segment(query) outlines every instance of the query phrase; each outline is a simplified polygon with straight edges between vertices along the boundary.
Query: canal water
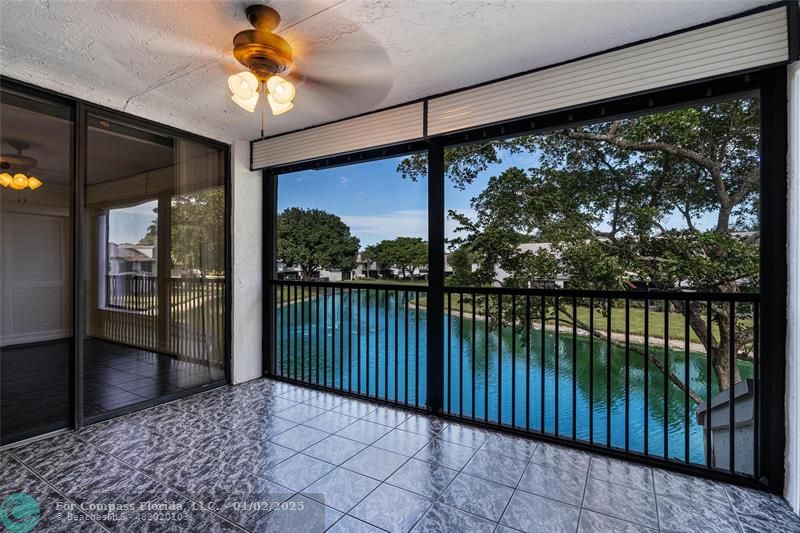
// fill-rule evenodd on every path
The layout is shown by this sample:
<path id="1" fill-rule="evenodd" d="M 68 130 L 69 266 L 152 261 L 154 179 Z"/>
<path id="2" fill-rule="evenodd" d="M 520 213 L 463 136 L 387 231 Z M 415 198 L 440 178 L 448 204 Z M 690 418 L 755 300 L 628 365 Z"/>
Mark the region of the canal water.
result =
<path id="1" fill-rule="evenodd" d="M 624 347 L 612 346 L 610 358 L 605 340 L 560 332 L 556 351 L 556 334 L 551 330 L 531 329 L 529 340 L 522 334 L 513 335 L 510 325 L 499 330 L 466 313 L 462 322 L 457 315 L 446 315 L 443 350 L 429 351 L 444 359 L 445 382 L 444 409 L 452 413 L 505 424 L 572 437 L 582 440 L 588 442 L 591 428 L 593 442 L 605 445 L 609 438 L 608 423 L 610 417 L 610 445 L 624 449 L 627 437 L 629 449 L 644 453 L 647 434 L 647 453 L 664 457 L 664 432 L 666 428 L 669 459 L 685 459 L 685 437 L 688 433 L 690 462 L 705 462 L 702 426 L 697 425 L 696 404 L 690 399 L 687 404 L 684 391 L 671 381 L 665 385 L 664 375 L 651 361 L 645 388 L 645 360 L 638 345 L 627 352 Z M 414 292 L 384 295 L 371 289 L 369 298 L 344 291 L 279 307 L 276 318 L 277 372 L 331 386 L 407 403 L 425 405 L 428 347 L 426 343 L 426 309 L 415 306 Z M 705 397 L 707 379 L 705 354 L 691 353 L 689 359 L 689 382 L 693 391 Z M 671 349 L 667 357 L 670 370 L 682 381 L 686 382 L 685 351 Z M 665 357 L 661 338 L 650 339 L 649 353 L 664 362 Z M 743 378 L 752 376 L 752 366 L 739 364 Z M 712 371 L 711 394 L 719 390 Z"/>

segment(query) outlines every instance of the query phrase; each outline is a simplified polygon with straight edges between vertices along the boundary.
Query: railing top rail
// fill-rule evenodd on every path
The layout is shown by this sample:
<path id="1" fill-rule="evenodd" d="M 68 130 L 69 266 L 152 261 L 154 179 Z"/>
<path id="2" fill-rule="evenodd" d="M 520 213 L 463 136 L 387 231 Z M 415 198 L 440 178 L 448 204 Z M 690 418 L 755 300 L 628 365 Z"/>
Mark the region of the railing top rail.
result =
<path id="1" fill-rule="evenodd" d="M 278 285 L 312 287 L 332 287 L 356 289 L 394 290 L 410 292 L 425 292 L 429 289 L 427 285 L 420 285 L 404 283 L 380 283 L 338 282 L 312 281 L 290 280 L 274 280 L 271 284 Z"/>
<path id="2" fill-rule="evenodd" d="M 461 287 L 445 286 L 443 291 L 453 293 L 476 294 L 528 295 L 532 296 L 594 298 L 602 299 L 659 300 L 682 301 L 713 301 L 760 302 L 760 293 L 732 293 L 710 292 L 672 291 L 634 291 L 612 290 L 549 289 L 541 288 L 476 287 Z"/>
<path id="3" fill-rule="evenodd" d="M 466 287 L 444 286 L 444 292 L 449 293 L 504 295 L 523 295 L 553 297 L 568 297 L 609 299 L 690 301 L 702 302 L 706 301 L 719 302 L 749 302 L 756 303 L 760 301 L 760 293 L 733 293 L 713 292 L 665 291 L 584 290 L 576 289 L 517 288 L 499 287 Z M 333 287 L 359 289 L 414 291 L 426 292 L 429 286 L 407 284 L 343 282 L 287 280 L 275 280 L 271 283 L 276 285 L 314 287 Z"/>

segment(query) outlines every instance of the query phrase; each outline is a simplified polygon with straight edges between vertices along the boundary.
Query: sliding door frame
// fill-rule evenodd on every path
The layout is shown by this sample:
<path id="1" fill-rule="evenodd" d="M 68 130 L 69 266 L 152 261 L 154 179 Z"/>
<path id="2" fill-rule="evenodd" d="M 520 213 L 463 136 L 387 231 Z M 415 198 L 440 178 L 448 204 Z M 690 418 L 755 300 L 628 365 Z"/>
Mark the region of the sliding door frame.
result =
<path id="1" fill-rule="evenodd" d="M 7 89 L 67 105 L 71 109 L 73 120 L 71 162 L 71 182 L 72 250 L 73 330 L 70 369 L 70 425 L 73 430 L 83 426 L 170 401 L 231 383 L 231 329 L 233 273 L 232 268 L 232 224 L 231 220 L 232 204 L 232 169 L 231 148 L 229 144 L 76 98 L 4 76 L 0 76 L 0 89 Z M 85 272 L 83 234 L 83 225 L 88 143 L 88 114 L 101 116 L 136 127 L 197 142 L 214 148 L 223 152 L 225 173 L 224 181 L 225 201 L 224 207 L 225 283 L 225 297 L 223 305 L 224 323 L 224 378 L 200 386 L 110 411 L 101 415 L 90 417 L 84 417 L 84 361 L 85 319 L 84 314 L 86 297 L 83 279 Z"/>

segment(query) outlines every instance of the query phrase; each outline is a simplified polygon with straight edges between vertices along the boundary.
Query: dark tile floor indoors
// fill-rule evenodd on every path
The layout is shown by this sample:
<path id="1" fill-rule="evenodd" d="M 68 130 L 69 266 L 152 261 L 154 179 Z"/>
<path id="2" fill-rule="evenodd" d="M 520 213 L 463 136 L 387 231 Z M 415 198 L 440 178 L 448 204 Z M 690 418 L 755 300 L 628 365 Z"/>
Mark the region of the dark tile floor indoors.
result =
<path id="1" fill-rule="evenodd" d="M 782 499 L 765 493 L 663 471 L 529 439 L 519 438 L 262 378 L 243 385 L 222 388 L 0 452 L 0 494 L 23 491 L 35 498 L 41 509 L 39 531 L 83 530 L 202 531 L 248 530 L 286 532 L 318 531 L 345 532 L 378 531 L 533 531 L 538 532 L 645 531 L 800 532 L 800 520 Z"/>
<path id="2" fill-rule="evenodd" d="M 85 345 L 84 397 L 85 417 L 91 417 L 200 386 L 224 378 L 224 369 L 218 366 L 179 360 L 173 357 L 148 350 L 89 337 Z M 69 389 L 72 338 L 4 348 L 0 352 L 0 397 L 3 444 L 64 427 L 68 422 L 70 398 Z"/>

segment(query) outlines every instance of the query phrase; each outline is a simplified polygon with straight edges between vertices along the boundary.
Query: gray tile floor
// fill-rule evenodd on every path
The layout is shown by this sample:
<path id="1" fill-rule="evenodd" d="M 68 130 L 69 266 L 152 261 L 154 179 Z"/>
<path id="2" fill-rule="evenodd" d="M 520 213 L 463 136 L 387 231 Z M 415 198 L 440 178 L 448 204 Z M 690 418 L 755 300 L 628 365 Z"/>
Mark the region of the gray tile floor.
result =
<path id="1" fill-rule="evenodd" d="M 22 491 L 34 497 L 40 508 L 38 531 L 86 530 L 93 531 L 325 531 L 530 531 L 534 532 L 651 531 L 777 532 L 800 531 L 800 520 L 781 499 L 760 492 L 684 476 L 553 445 L 478 429 L 336 395 L 263 379 L 235 387 L 222 388 L 0 453 L 0 496 Z M 129 508 L 108 510 L 109 503 Z"/>

